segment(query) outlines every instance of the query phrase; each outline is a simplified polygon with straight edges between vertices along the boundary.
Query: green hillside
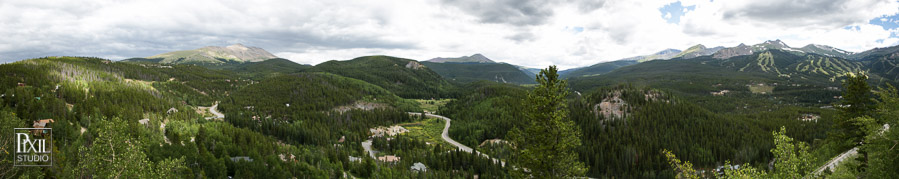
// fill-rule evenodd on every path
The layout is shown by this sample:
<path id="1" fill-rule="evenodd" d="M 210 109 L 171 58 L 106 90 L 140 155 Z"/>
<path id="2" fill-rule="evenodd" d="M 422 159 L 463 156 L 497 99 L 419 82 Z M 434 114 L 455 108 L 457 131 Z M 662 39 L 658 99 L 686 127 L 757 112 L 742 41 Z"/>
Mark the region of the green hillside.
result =
<path id="1" fill-rule="evenodd" d="M 631 65 L 641 63 L 637 61 L 625 60 L 620 60 L 618 61 L 605 62 L 585 67 L 576 69 L 562 75 L 563 78 L 581 77 L 588 76 L 592 76 L 601 75 L 622 67 Z"/>
<path id="2" fill-rule="evenodd" d="M 733 69 L 737 69 L 742 72 L 756 72 L 774 74 L 784 78 L 819 79 L 825 79 L 832 82 L 850 72 L 863 71 L 861 63 L 851 61 L 844 59 L 811 54 L 801 55 L 778 50 L 770 50 L 751 55 L 734 57 L 730 59 L 726 59 L 721 65 Z"/>
<path id="3" fill-rule="evenodd" d="M 219 72 L 200 67 L 182 66 L 151 66 L 114 62 L 96 58 L 74 57 L 47 57 L 0 65 L 0 73 L 4 74 L 0 79 L 0 126 L 5 128 L 22 127 L 31 127 L 33 122 L 40 119 L 55 119 L 46 126 L 53 129 L 53 166 L 48 168 L 32 167 L 11 167 L 8 153 L 2 154 L 3 176 L 35 176 L 71 178 L 110 177 L 118 176 L 126 178 L 192 178 L 200 176 L 222 178 L 229 176 L 246 177 L 284 178 L 290 176 L 315 176 L 324 177 L 334 170 L 334 162 L 308 152 L 321 150 L 310 146 L 281 145 L 273 138 L 219 121 L 208 121 L 182 99 L 193 99 L 202 94 L 188 94 L 182 89 L 210 93 L 226 93 L 232 89 L 225 72 Z M 287 162 L 274 162 L 277 155 L 292 155 L 306 160 Z M 232 162 L 232 156 L 242 156 L 253 159 L 257 162 Z M 1 146 L 12 146 L 11 140 L 3 140 Z M 323 168 L 313 167 L 311 163 L 315 164 Z"/>
<path id="4" fill-rule="evenodd" d="M 249 128 L 288 141 L 296 142 L 300 144 L 327 144 L 335 141 L 342 135 L 346 135 L 352 139 L 361 139 L 367 136 L 367 129 L 375 126 L 410 121 L 406 111 L 419 111 L 417 102 L 400 98 L 383 88 L 358 80 L 326 73 L 299 73 L 270 78 L 248 86 L 232 94 L 221 106 L 226 115 L 226 120 L 237 126 Z M 257 125 L 257 121 L 279 121 L 284 124 L 275 126 Z M 353 120 L 347 121 L 336 120 L 345 117 Z"/>
<path id="5" fill-rule="evenodd" d="M 257 62 L 233 63 L 229 63 L 212 66 L 204 65 L 206 67 L 230 71 L 234 72 L 243 77 L 256 80 L 260 80 L 271 77 L 299 72 L 312 67 L 311 65 L 299 64 L 289 60 L 280 58 L 275 58 Z"/>
<path id="6" fill-rule="evenodd" d="M 767 152 L 773 144 L 768 131 L 780 126 L 787 126 L 799 140 L 808 141 L 824 138 L 834 114 L 826 110 L 789 107 L 772 112 L 768 111 L 737 115 L 713 112 L 682 98 L 660 90 L 622 86 L 586 91 L 582 94 L 573 93 L 568 103 L 571 119 L 581 128 L 583 145 L 578 149 L 579 160 L 587 164 L 588 169 L 587 176 L 599 178 L 608 177 L 622 178 L 657 177 L 666 178 L 674 176 L 663 156 L 656 154 L 662 149 L 668 149 L 704 168 L 717 166 L 719 161 L 728 160 L 743 163 L 766 164 L 772 156 Z M 453 126 L 450 130 L 451 137 L 468 146 L 479 146 L 478 150 L 485 151 L 498 158 L 509 158 L 508 148 L 496 149 L 482 143 L 496 139 L 505 139 L 507 130 L 526 124 L 523 120 L 528 89 L 520 87 L 483 81 L 467 85 L 461 98 L 452 101 L 440 110 L 440 114 L 453 118 Z M 598 104 L 618 98 L 622 116 L 608 117 L 602 115 L 603 108 Z M 813 113 L 822 115 L 827 118 L 813 124 L 805 123 L 793 119 L 804 113 Z M 766 119 L 763 123 L 755 119 Z"/>
<path id="7" fill-rule="evenodd" d="M 571 78 L 571 89 L 578 91 L 587 91 L 600 87 L 621 84 L 629 84 L 640 87 L 645 87 L 668 90 L 673 94 L 680 96 L 716 113 L 751 113 L 758 110 L 764 111 L 775 110 L 789 106 L 799 106 L 816 107 L 829 106 L 834 102 L 839 100 L 833 96 L 839 96 L 840 82 L 843 77 L 836 77 L 818 72 L 795 70 L 804 62 L 819 62 L 826 67 L 826 63 L 817 59 L 810 59 L 806 57 L 772 51 L 722 60 L 710 57 L 664 61 L 652 61 L 620 68 L 610 73 L 599 76 Z M 720 92 L 728 90 L 723 96 L 715 96 L 713 92 Z M 764 87 L 772 92 L 761 93 L 758 89 Z M 830 74 L 837 74 L 833 71 L 826 71 Z"/>
<path id="8" fill-rule="evenodd" d="M 326 72 L 365 81 L 372 84 L 379 86 L 392 92 L 401 97 L 408 98 L 439 98 L 452 96 L 452 91 L 455 87 L 437 73 L 418 62 L 413 60 L 387 56 L 367 56 L 345 61 L 329 61 L 317 65 L 306 71 L 319 72 Z"/>
<path id="9" fill-rule="evenodd" d="M 504 63 L 444 63 L 422 62 L 421 63 L 440 75 L 445 79 L 450 81 L 462 83 L 468 83 L 481 80 L 494 81 L 494 82 L 520 84 L 534 84 L 533 75 L 529 75 L 515 66 Z"/>
<path id="10" fill-rule="evenodd" d="M 882 81 L 888 81 L 899 82 L 899 46 L 893 46 L 895 47 L 877 48 L 859 53 L 851 55 L 850 58 L 863 64 L 867 68 L 870 73 L 883 77 Z"/>

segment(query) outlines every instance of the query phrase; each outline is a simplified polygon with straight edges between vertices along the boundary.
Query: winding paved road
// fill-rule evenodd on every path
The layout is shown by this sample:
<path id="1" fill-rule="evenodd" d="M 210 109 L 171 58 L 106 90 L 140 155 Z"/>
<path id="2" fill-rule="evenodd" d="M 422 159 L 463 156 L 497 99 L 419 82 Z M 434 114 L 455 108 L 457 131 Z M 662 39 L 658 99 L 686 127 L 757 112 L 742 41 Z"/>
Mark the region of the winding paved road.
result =
<path id="1" fill-rule="evenodd" d="M 469 153 L 473 152 L 481 156 L 492 160 L 501 164 L 501 166 L 505 166 L 505 162 L 474 150 L 473 149 L 458 142 L 452 139 L 448 135 L 448 131 L 451 124 L 451 119 L 443 116 L 431 114 L 425 114 L 425 116 L 430 117 L 437 118 L 445 120 L 445 126 L 442 133 L 442 139 L 450 144 L 455 146 L 461 150 Z M 371 138 L 361 143 L 364 150 L 369 153 L 370 157 L 377 159 L 375 156 L 375 152 L 371 148 L 372 142 Z M 422 113 L 412 112 L 408 112 L 408 114 L 417 116 L 422 115 Z"/>
<path id="2" fill-rule="evenodd" d="M 470 153 L 474 152 L 474 153 L 483 157 L 489 158 L 495 162 L 500 162 L 501 166 L 505 166 L 505 162 L 498 159 L 494 158 L 491 157 L 486 154 L 476 151 L 475 151 L 471 148 L 460 143 L 452 139 L 448 136 L 448 132 L 449 128 L 451 125 L 451 119 L 443 116 L 433 114 L 425 113 L 424 115 L 428 117 L 432 117 L 441 119 L 445 120 L 446 123 L 441 136 L 443 140 L 455 146 L 461 150 Z M 411 115 L 422 115 L 422 113 L 412 112 L 407 112 Z"/>
<path id="3" fill-rule="evenodd" d="M 855 147 L 841 154 L 827 162 L 824 166 L 822 166 L 813 172 L 814 175 L 819 175 L 826 169 L 832 170 L 846 159 L 854 156 L 858 154 L 857 153 L 858 147 Z M 884 124 L 884 125 L 880 131 L 879 134 L 881 134 L 890 128 L 889 124 Z"/>
<path id="4" fill-rule="evenodd" d="M 473 149 L 458 142 L 452 139 L 448 136 L 448 132 L 449 128 L 451 125 L 451 119 L 448 118 L 443 116 L 431 114 L 424 114 L 428 117 L 432 117 L 441 119 L 445 120 L 445 126 L 444 128 L 441 136 L 443 140 L 449 143 L 466 152 L 472 153 Z M 409 114 L 414 115 L 421 115 L 421 113 L 411 112 L 409 112 Z"/>
<path id="5" fill-rule="evenodd" d="M 217 101 L 214 105 L 209 108 L 209 112 L 216 116 L 212 117 L 206 117 L 205 119 L 209 120 L 210 119 L 224 119 L 224 114 L 221 113 L 217 111 L 218 102 Z"/>

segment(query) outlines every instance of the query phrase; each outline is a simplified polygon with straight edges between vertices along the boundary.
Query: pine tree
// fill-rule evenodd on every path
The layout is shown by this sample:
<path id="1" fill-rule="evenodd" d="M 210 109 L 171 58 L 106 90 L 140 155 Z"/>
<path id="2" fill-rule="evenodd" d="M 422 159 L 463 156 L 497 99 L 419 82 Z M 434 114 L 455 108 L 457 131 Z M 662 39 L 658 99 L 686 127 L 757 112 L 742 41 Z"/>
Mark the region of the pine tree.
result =
<path id="1" fill-rule="evenodd" d="M 579 161 L 574 149 L 580 145 L 580 129 L 575 126 L 573 121 L 567 118 L 568 112 L 565 98 L 568 94 L 567 82 L 560 79 L 555 66 L 542 70 L 536 77 L 538 84 L 533 91 L 528 94 L 527 103 L 528 108 L 526 116 L 530 123 L 523 129 L 516 128 L 509 132 L 509 137 L 514 146 L 515 154 L 515 162 L 518 166 L 520 174 L 528 174 L 537 178 L 557 178 L 582 176 L 586 170 L 583 163 Z"/>
<path id="2" fill-rule="evenodd" d="M 871 89 L 868 85 L 866 80 L 868 79 L 867 75 L 862 73 L 854 74 L 850 73 L 844 82 L 844 86 L 842 106 L 838 109 L 843 112 L 843 119 L 850 119 L 865 116 L 869 116 L 875 107 L 875 103 L 870 93 Z"/>

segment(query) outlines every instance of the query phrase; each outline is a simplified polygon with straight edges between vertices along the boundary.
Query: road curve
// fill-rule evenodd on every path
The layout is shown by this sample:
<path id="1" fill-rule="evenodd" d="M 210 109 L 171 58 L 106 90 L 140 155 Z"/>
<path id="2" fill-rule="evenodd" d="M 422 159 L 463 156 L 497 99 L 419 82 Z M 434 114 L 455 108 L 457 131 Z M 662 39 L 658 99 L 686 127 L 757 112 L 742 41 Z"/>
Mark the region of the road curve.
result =
<path id="1" fill-rule="evenodd" d="M 210 119 L 224 119 L 224 114 L 221 113 L 217 111 L 218 102 L 217 101 L 214 105 L 209 108 L 209 112 L 216 116 L 212 117 L 206 117 L 205 119 L 209 120 Z"/>
<path id="2" fill-rule="evenodd" d="M 855 147 L 841 154 L 829 161 L 823 166 L 814 171 L 814 175 L 819 175 L 826 169 L 828 169 L 832 171 L 835 167 L 847 158 L 850 157 L 855 156 L 857 153 L 858 147 Z"/>
<path id="3" fill-rule="evenodd" d="M 430 117 L 439 118 L 445 120 L 446 123 L 441 136 L 443 140 L 455 146 L 461 150 L 471 153 L 473 149 L 458 142 L 452 139 L 448 136 L 448 132 L 449 128 L 451 125 L 451 119 L 448 118 L 443 116 L 431 114 L 424 114 L 428 117 Z M 409 114 L 414 115 L 421 115 L 421 113 L 411 112 L 409 112 Z"/>
<path id="4" fill-rule="evenodd" d="M 445 120 L 446 123 L 441 136 L 443 140 L 455 146 L 461 150 L 470 153 L 474 153 L 483 157 L 485 157 L 501 164 L 501 166 L 505 166 L 505 162 L 495 158 L 493 158 L 481 152 L 475 151 L 471 148 L 460 143 L 452 139 L 448 135 L 448 131 L 451 124 L 451 119 L 443 116 L 428 113 L 424 113 L 424 116 L 437 118 Z M 407 112 L 411 115 L 419 116 L 423 113 L 412 112 Z"/>
<path id="5" fill-rule="evenodd" d="M 855 156 L 857 153 L 858 147 L 855 147 L 841 154 L 827 162 L 824 166 L 822 166 L 813 172 L 814 175 L 819 175 L 826 169 L 832 170 L 838 165 L 846 159 L 850 157 Z M 886 130 L 889 130 L 890 126 L 889 124 L 884 124 L 882 128 L 878 133 L 882 135 Z"/>

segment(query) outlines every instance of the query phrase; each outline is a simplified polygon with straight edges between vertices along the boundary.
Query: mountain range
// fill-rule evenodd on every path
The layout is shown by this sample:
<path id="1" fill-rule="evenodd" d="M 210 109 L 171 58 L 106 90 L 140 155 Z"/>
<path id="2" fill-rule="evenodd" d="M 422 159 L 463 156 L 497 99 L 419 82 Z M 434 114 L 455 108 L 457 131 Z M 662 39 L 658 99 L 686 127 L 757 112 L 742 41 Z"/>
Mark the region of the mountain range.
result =
<path id="1" fill-rule="evenodd" d="M 656 53 L 626 58 L 605 62 L 598 63 L 590 66 L 570 69 L 560 72 L 565 78 L 591 76 L 604 74 L 621 67 L 649 61 L 654 60 L 684 59 L 688 59 L 706 56 L 710 56 L 716 59 L 728 59 L 740 56 L 752 55 L 758 53 L 770 50 L 779 50 L 799 55 L 805 55 L 810 54 L 847 59 L 858 58 L 863 55 L 824 45 L 812 44 L 807 45 L 801 48 L 792 48 L 782 41 L 778 39 L 776 40 L 770 40 L 757 44 L 749 46 L 742 43 L 733 47 L 718 47 L 708 48 L 701 44 L 695 45 L 682 51 L 674 49 L 667 49 Z"/>
<path id="2" fill-rule="evenodd" d="M 237 178 L 288 178 L 295 176 L 314 178 L 337 178 L 341 177 L 377 178 L 384 173 L 394 173 L 382 178 L 440 178 L 480 176 L 508 176 L 518 164 L 505 141 L 512 141 L 508 131 L 527 125 L 532 93 L 533 69 L 494 61 L 481 54 L 433 62 L 386 56 L 366 56 L 340 61 L 334 60 L 311 66 L 265 55 L 248 55 L 262 49 L 220 47 L 172 52 L 167 57 L 131 59 L 117 62 L 92 57 L 45 57 L 0 65 L 0 91 L 0 125 L 28 127 L 38 119 L 56 119 L 51 126 L 57 136 L 54 163 L 60 170 L 34 170 L 65 178 L 76 178 L 77 171 L 106 172 L 136 170 L 144 166 L 164 174 L 183 175 L 146 178 L 226 177 L 233 175 Z M 708 48 L 699 44 L 684 50 L 666 49 L 656 53 L 600 63 L 566 72 L 571 93 L 560 100 L 574 125 L 582 130 L 582 145 L 576 149 L 588 170 L 587 178 L 676 178 L 660 151 L 669 150 L 700 168 L 713 169 L 724 161 L 732 161 L 750 166 L 766 166 L 778 156 L 768 153 L 779 144 L 769 138 L 772 129 L 793 130 L 793 140 L 812 144 L 809 149 L 828 153 L 814 153 L 820 164 L 856 145 L 834 137 L 834 125 L 842 119 L 839 111 L 831 108 L 842 101 L 842 81 L 847 73 L 863 71 L 868 74 L 868 84 L 878 87 L 899 81 L 899 46 L 880 48 L 854 53 L 822 45 L 793 48 L 777 39 L 759 44 Z M 134 159 L 115 169 L 91 168 L 96 161 L 113 155 Z M 386 126 L 406 129 L 407 134 L 391 136 L 390 140 L 372 135 L 373 131 Z M 451 138 L 479 152 L 470 153 L 442 146 Z M 409 116 L 409 112 L 421 112 L 427 107 L 445 120 Z M 873 152 L 887 151 L 893 140 L 883 140 L 882 149 Z M 509 163 L 505 166 L 481 155 L 489 155 Z M 427 165 L 427 172 L 409 170 L 417 165 Z M 216 109 L 223 113 L 221 118 L 212 117 Z M 184 171 L 161 168 L 170 164 Z"/>
<path id="3" fill-rule="evenodd" d="M 558 73 L 564 78 L 572 78 L 602 75 L 613 71 L 619 68 L 656 60 L 668 60 L 689 59 L 707 56 L 716 59 L 728 59 L 776 50 L 800 56 L 812 56 L 808 59 L 817 58 L 823 62 L 830 62 L 846 65 L 843 60 L 852 60 L 886 77 L 898 77 L 899 73 L 893 70 L 894 64 L 889 58 L 891 54 L 895 53 L 896 48 L 879 48 L 857 53 L 851 52 L 825 45 L 811 44 L 798 48 L 791 47 L 781 40 L 775 39 L 752 45 L 741 44 L 731 47 L 707 47 L 701 44 L 694 45 L 684 50 L 672 49 L 665 49 L 655 53 L 625 58 L 599 63 L 593 65 L 563 70 Z M 451 57 L 439 57 L 415 63 L 426 67 L 440 76 L 451 82 L 466 83 L 482 80 L 504 83 L 523 84 L 533 83 L 534 76 L 539 72 L 540 68 L 532 68 L 494 61 L 482 54 L 478 53 L 469 56 Z M 200 64 L 219 69 L 254 69 L 259 72 L 262 68 L 248 68 L 258 63 L 277 57 L 259 47 L 250 47 L 240 44 L 235 44 L 226 47 L 210 46 L 192 50 L 186 50 L 170 52 L 143 58 L 132 58 L 124 61 L 161 63 L 162 64 Z M 275 64 L 281 64 L 277 71 L 285 73 L 300 71 L 308 67 L 283 60 Z M 826 71 L 833 66 L 824 66 L 813 70 Z M 814 67 L 807 65 L 797 65 L 797 68 L 809 68 Z M 326 62 L 324 66 L 338 62 Z M 228 64 L 244 64 L 243 67 Z M 833 69 L 841 72 L 847 69 Z M 249 72 L 241 74 L 262 74 Z M 753 69 L 751 64 L 747 69 Z M 294 68 L 298 70 L 288 70 Z M 832 60 L 844 59 L 839 61 Z"/>

